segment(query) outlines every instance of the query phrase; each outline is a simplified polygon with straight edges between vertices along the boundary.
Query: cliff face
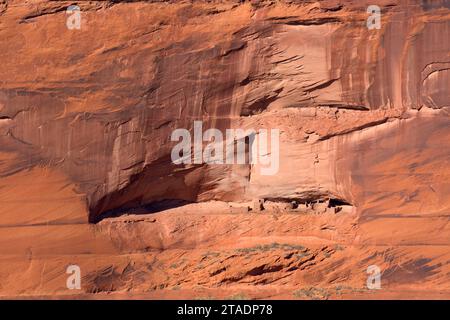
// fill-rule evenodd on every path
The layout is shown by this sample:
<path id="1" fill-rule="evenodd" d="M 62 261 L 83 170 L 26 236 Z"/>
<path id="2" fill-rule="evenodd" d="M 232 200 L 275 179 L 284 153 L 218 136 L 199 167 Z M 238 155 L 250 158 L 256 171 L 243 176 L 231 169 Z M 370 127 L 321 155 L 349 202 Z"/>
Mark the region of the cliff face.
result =
<path id="1" fill-rule="evenodd" d="M 132 296 L 171 297 L 171 289 L 180 288 L 187 298 L 204 294 L 226 297 L 246 283 L 249 297 L 270 296 L 274 285 L 282 297 L 311 297 L 300 288 L 315 286 L 321 298 L 337 295 L 336 286 L 347 286 L 352 297 L 365 283 L 366 267 L 377 263 L 392 295 L 402 297 L 415 289 L 432 296 L 436 290 L 449 297 L 448 237 L 450 129 L 450 4 L 446 1 L 381 1 L 381 29 L 368 29 L 368 4 L 363 1 L 238 1 L 202 2 L 141 1 L 137 2 L 101 1 L 80 2 L 80 30 L 66 27 L 68 1 L 0 1 L 0 5 L 0 167 L 1 235 L 0 290 L 3 295 L 81 294 L 65 288 L 65 265 L 76 263 L 85 271 L 82 293 L 131 291 Z M 280 129 L 279 169 L 276 175 L 262 175 L 257 165 L 173 164 L 171 133 L 180 127 L 193 131 L 194 121 L 200 121 L 206 129 Z M 293 201 L 302 206 L 329 201 L 338 213 L 316 209 L 299 213 L 283 206 Z M 265 213 L 246 212 L 247 204 L 255 199 L 267 200 Z M 146 215 L 118 216 L 138 212 Z"/>

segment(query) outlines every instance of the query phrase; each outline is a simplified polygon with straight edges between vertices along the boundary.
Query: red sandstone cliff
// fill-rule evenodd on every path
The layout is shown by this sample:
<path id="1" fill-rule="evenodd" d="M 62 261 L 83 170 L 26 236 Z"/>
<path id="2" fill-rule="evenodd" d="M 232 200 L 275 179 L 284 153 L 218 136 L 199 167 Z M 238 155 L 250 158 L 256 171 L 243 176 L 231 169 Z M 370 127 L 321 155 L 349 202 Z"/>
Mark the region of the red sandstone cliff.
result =
<path id="1" fill-rule="evenodd" d="M 449 277 L 450 137 L 450 4 L 446 1 L 378 1 L 382 9 L 381 29 L 367 29 L 366 1 L 139 1 L 135 2 L 107 1 L 81 2 L 81 30 L 69 30 L 66 25 L 68 1 L 0 1 L 0 294 L 4 296 L 62 296 L 103 297 L 106 292 L 121 297 L 273 297 L 296 298 L 383 297 L 450 297 Z M 174 165 L 171 161 L 171 134 L 177 127 L 192 130 L 194 120 L 202 120 L 205 128 L 280 128 L 280 166 L 277 175 L 263 176 L 255 165 Z M 366 267 L 375 264 L 381 267 L 383 290 L 369 291 L 365 288 Z M 83 275 L 81 291 L 66 289 L 66 266 L 79 264 Z M 247 211 L 253 199 L 266 199 L 264 212 Z M 339 210 L 320 209 L 328 201 Z M 293 200 L 300 206 L 295 210 L 287 205 Z M 315 209 L 305 206 L 319 201 Z"/>

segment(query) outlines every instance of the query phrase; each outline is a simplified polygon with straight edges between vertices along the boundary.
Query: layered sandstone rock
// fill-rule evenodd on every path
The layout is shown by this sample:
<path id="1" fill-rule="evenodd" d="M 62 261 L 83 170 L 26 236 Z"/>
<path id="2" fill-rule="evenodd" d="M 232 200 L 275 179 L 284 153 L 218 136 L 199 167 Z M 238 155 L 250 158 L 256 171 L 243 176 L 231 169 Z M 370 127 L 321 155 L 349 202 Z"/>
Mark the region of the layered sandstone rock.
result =
<path id="1" fill-rule="evenodd" d="M 65 288 L 65 267 L 72 262 L 85 269 L 83 293 L 131 291 L 132 296 L 172 297 L 169 289 L 182 288 L 188 298 L 205 293 L 225 298 L 246 283 L 249 297 L 270 296 L 271 286 L 278 288 L 279 296 L 309 298 L 305 286 L 328 288 L 321 298 L 336 295 L 335 286 L 363 288 L 368 264 L 380 265 L 394 296 L 402 297 L 412 290 L 436 290 L 448 297 L 448 248 L 449 170 L 450 4 L 446 1 L 381 1 L 381 29 L 367 29 L 367 3 L 359 1 L 196 1 L 80 2 L 81 30 L 66 28 L 66 10 L 71 1 L 4 1 L 0 3 L 0 156 L 1 242 L 0 290 L 3 295 L 81 294 Z M 171 133 L 180 127 L 193 131 L 194 121 L 203 121 L 203 129 L 280 129 L 279 169 L 276 175 L 261 175 L 260 165 L 173 164 Z M 301 206 L 328 201 L 339 210 L 245 212 L 254 198 L 282 204 L 295 202 Z M 129 219 L 116 216 L 138 213 Z M 352 289 L 347 294 L 366 294 Z"/>

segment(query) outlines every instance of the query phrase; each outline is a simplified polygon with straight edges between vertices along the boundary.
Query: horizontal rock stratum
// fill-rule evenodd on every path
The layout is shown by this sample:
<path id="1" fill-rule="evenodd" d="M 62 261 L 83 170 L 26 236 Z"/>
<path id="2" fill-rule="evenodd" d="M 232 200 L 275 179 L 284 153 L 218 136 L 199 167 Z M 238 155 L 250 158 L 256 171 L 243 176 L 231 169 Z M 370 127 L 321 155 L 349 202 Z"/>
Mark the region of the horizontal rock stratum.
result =
<path id="1" fill-rule="evenodd" d="M 329 299 L 349 298 L 450 298 L 450 117 L 450 1 L 380 1 L 380 28 L 368 28 L 370 1 L 79 1 L 79 26 L 70 28 L 73 1 L 0 0 L 0 297 L 70 297 L 99 298 L 115 296 L 119 298 L 248 298 Z M 202 121 L 202 130 L 279 130 L 279 167 L 275 175 L 261 175 L 260 164 L 173 163 L 170 154 L 176 144 L 170 137 L 179 128 L 194 132 L 194 122 Z M 69 290 L 66 285 L 68 265 L 78 265 L 81 270 L 81 289 Z M 367 289 L 367 268 L 373 264 L 381 269 L 381 290 Z"/>

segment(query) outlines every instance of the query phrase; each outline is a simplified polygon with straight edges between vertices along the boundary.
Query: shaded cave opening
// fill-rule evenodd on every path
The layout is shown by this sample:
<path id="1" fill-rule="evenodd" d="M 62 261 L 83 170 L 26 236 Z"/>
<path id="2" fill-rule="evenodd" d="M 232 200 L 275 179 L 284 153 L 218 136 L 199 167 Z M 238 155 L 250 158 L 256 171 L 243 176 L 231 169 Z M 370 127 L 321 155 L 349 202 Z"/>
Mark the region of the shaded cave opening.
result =
<path id="1" fill-rule="evenodd" d="M 354 205 L 346 201 L 341 199 L 331 198 L 329 200 L 328 207 L 331 208 L 341 206 L 352 206 Z"/>
<path id="2" fill-rule="evenodd" d="M 150 214 L 159 212 L 180 207 L 194 203 L 191 201 L 180 199 L 165 199 L 163 200 L 155 201 L 148 203 L 141 204 L 133 206 L 122 206 L 115 208 L 107 210 L 98 214 L 95 214 L 96 210 L 91 210 L 89 216 L 89 223 L 95 224 L 107 218 L 116 218 L 125 215 L 139 215 Z"/>
<path id="3" fill-rule="evenodd" d="M 329 208 L 332 208 L 342 206 L 355 206 L 349 202 L 344 199 L 333 197 L 327 197 L 321 196 L 319 197 L 264 197 L 263 200 L 264 202 L 268 201 L 272 202 L 287 203 L 291 203 L 296 209 L 300 204 L 306 205 L 310 205 L 315 203 L 318 204 L 322 204 L 326 203 Z"/>

